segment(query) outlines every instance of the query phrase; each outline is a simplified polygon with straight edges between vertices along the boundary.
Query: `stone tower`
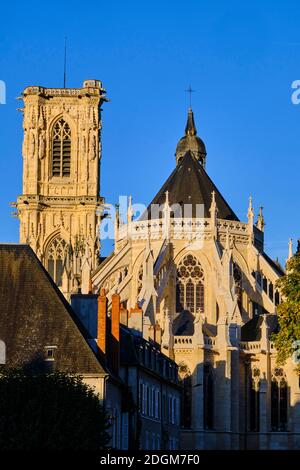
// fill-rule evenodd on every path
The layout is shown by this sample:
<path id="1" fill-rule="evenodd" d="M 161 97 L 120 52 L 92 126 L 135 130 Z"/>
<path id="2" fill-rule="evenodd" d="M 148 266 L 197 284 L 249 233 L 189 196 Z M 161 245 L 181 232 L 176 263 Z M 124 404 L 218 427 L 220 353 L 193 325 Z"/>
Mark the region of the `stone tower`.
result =
<path id="1" fill-rule="evenodd" d="M 47 88 L 36 86 L 26 87 L 20 99 L 24 101 L 23 116 L 24 139 L 23 144 L 23 194 L 18 197 L 16 205 L 20 222 L 20 242 L 30 245 L 42 262 L 54 280 L 68 298 L 71 292 L 81 290 L 88 291 L 90 272 L 97 267 L 100 247 L 99 236 L 99 227 L 103 201 L 99 194 L 101 147 L 100 135 L 101 127 L 101 104 L 106 101 L 105 92 L 99 80 L 85 80 L 82 88 Z"/>

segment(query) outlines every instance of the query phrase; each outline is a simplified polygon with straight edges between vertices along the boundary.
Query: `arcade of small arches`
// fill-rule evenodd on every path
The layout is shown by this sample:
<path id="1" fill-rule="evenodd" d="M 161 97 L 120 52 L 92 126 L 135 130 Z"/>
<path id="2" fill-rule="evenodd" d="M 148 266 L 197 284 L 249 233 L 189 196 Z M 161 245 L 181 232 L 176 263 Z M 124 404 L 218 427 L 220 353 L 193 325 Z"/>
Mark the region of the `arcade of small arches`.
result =
<path id="1" fill-rule="evenodd" d="M 106 292 L 109 292 L 115 287 L 122 283 L 125 278 L 127 277 L 129 269 L 127 264 L 121 268 L 112 273 L 109 277 L 107 277 L 103 285 L 103 289 L 104 288 Z"/>
<path id="2" fill-rule="evenodd" d="M 258 286 L 268 295 L 270 299 L 276 306 L 279 305 L 280 301 L 280 294 L 278 290 L 274 287 L 274 285 L 262 272 L 258 271 L 254 271 L 253 270 L 252 275 L 255 279 Z"/>
<path id="3" fill-rule="evenodd" d="M 270 410 L 271 416 L 271 430 L 274 432 L 283 432 L 288 430 L 288 405 L 289 399 L 287 378 L 282 368 L 276 367 L 272 373 Z M 262 376 L 261 372 L 257 367 L 253 367 L 249 364 L 245 362 L 246 376 L 245 411 L 247 416 L 246 423 L 247 431 L 256 432 L 260 432 L 260 395 Z M 205 430 L 215 430 L 215 425 L 214 406 L 216 383 L 216 371 L 213 365 L 206 361 L 203 365 L 203 425 Z M 193 383 L 192 372 L 186 363 L 182 361 L 178 365 L 178 370 L 182 387 L 183 398 L 182 402 L 181 419 L 183 428 L 187 429 L 191 428 L 192 420 L 192 403 L 193 397 L 192 393 Z"/>

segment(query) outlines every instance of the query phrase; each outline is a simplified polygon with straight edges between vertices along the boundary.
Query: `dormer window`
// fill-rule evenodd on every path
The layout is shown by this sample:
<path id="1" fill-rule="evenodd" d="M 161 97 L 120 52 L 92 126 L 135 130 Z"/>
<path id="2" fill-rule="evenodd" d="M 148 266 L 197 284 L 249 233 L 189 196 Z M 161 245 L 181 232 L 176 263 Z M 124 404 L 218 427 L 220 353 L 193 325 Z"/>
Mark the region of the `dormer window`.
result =
<path id="1" fill-rule="evenodd" d="M 48 361 L 54 361 L 55 359 L 55 354 L 57 347 L 58 346 L 49 345 L 51 346 L 45 346 L 45 360 Z"/>
<path id="2" fill-rule="evenodd" d="M 65 120 L 61 118 L 55 124 L 53 128 L 52 141 L 52 177 L 70 177 L 71 152 L 71 130 L 69 124 Z"/>

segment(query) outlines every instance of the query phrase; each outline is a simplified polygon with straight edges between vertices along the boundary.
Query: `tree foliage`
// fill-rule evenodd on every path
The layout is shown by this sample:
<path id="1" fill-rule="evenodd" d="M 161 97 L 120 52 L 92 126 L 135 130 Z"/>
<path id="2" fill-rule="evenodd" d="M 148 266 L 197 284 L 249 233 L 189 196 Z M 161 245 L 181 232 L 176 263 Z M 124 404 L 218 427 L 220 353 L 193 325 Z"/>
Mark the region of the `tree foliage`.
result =
<path id="1" fill-rule="evenodd" d="M 272 338 L 275 344 L 277 351 L 277 363 L 284 364 L 287 359 L 295 353 L 293 342 L 300 340 L 300 252 L 298 251 L 296 255 L 287 261 L 286 274 L 277 281 L 276 285 L 279 289 L 283 300 L 279 305 L 277 309 L 278 315 L 279 329 L 278 333 L 274 334 Z M 300 366 L 298 363 L 298 372 L 300 372 Z"/>
<path id="2" fill-rule="evenodd" d="M 97 450 L 105 448 L 109 440 L 107 418 L 103 407 L 100 403 L 99 398 L 90 387 L 84 384 L 81 377 L 58 372 L 33 374 L 23 369 L 2 369 L 0 377 L 0 450 Z"/>

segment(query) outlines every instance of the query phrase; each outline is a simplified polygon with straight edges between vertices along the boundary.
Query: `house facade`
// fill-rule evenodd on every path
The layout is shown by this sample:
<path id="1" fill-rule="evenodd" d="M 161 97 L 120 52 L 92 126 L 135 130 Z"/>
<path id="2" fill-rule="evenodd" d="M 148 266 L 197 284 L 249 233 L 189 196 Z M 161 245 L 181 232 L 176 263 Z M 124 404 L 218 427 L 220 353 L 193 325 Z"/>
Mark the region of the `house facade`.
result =
<path id="1" fill-rule="evenodd" d="M 124 385 L 119 378 L 114 375 L 103 361 L 98 349 L 88 341 L 88 334 L 84 326 L 80 321 L 63 295 L 30 247 L 26 245 L 0 244 L 0 363 L 10 367 L 41 367 L 46 370 L 57 370 L 82 376 L 84 382 L 93 388 L 99 399 L 105 405 L 111 424 L 109 431 L 111 438 L 110 445 L 115 448 L 122 448 L 122 424 Z"/>
<path id="2" fill-rule="evenodd" d="M 129 328 L 127 319 L 134 315 L 139 315 L 142 319 L 142 309 L 136 309 L 128 312 L 120 302 L 119 294 L 113 294 L 112 301 L 109 307 L 106 292 L 102 289 L 99 295 L 87 294 L 75 294 L 71 296 L 71 303 L 74 311 L 87 330 L 90 344 L 98 347 L 102 355 L 102 362 L 110 369 L 114 376 L 120 378 L 124 384 L 122 399 L 122 414 L 114 417 L 114 426 L 121 426 L 121 439 L 119 448 L 134 450 L 138 449 L 149 450 L 179 449 L 180 441 L 180 426 L 182 387 L 179 382 L 178 367 L 174 361 L 161 352 L 160 345 L 152 340 L 146 340 L 136 328 Z M 108 408 L 112 408 L 114 401 L 114 396 L 107 395 L 106 401 Z"/>
<path id="3" fill-rule="evenodd" d="M 131 449 L 139 448 L 145 450 L 178 450 L 180 446 L 181 407 L 182 389 L 179 383 L 178 368 L 175 362 L 162 353 L 158 344 L 141 336 L 127 327 L 121 326 L 121 368 L 120 375 L 131 391 L 135 405 L 135 409 L 131 417 L 132 434 L 131 441 Z"/>

